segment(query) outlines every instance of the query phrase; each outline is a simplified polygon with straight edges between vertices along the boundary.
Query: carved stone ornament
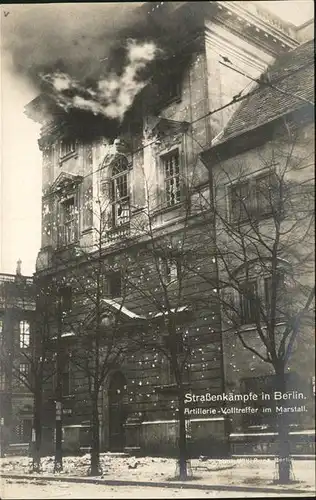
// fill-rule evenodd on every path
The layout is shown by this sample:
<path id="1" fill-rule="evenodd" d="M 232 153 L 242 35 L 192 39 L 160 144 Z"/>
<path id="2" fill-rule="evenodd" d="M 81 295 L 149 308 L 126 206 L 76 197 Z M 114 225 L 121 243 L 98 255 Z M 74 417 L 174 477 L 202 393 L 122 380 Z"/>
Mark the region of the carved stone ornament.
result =
<path id="1" fill-rule="evenodd" d="M 176 143 L 180 142 L 184 133 L 188 130 L 189 124 L 188 122 L 171 120 L 165 118 L 161 118 L 154 117 L 157 119 L 152 118 L 151 120 L 148 120 L 144 128 L 144 137 L 143 142 L 145 146 L 150 143 L 158 149 L 164 149 L 172 147 Z"/>

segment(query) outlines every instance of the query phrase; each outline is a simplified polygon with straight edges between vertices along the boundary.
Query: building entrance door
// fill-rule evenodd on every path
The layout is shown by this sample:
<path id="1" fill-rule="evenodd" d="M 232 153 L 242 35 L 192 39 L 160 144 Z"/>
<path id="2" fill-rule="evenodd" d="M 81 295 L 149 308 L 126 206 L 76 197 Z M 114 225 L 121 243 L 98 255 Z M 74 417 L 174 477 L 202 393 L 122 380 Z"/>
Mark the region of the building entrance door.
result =
<path id="1" fill-rule="evenodd" d="M 108 392 L 109 410 L 109 450 L 113 452 L 122 452 L 125 445 L 125 430 L 124 425 L 127 417 L 125 401 L 127 392 L 126 388 L 126 380 L 124 376 L 121 372 L 115 372 L 111 378 Z"/>

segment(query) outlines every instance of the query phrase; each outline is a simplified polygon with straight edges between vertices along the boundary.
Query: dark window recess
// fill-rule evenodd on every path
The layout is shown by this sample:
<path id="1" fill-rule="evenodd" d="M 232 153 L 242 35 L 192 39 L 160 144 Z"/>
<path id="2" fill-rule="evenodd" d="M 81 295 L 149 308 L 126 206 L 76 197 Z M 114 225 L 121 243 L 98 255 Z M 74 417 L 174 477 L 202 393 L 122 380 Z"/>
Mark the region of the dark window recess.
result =
<path id="1" fill-rule="evenodd" d="M 72 139 L 62 139 L 60 143 L 60 157 L 62 158 L 73 153 L 75 153 L 77 148 L 76 141 Z"/>
<path id="2" fill-rule="evenodd" d="M 258 311 L 258 289 L 256 281 L 248 281 L 240 284 L 239 298 L 240 306 L 240 316 L 241 324 L 252 324 L 256 322 L 257 315 Z"/>
<path id="3" fill-rule="evenodd" d="M 63 313 L 72 309 L 72 290 L 70 286 L 60 287 L 60 293 L 61 309 Z"/>
<path id="4" fill-rule="evenodd" d="M 246 182 L 239 183 L 231 187 L 231 215 L 233 220 L 238 221 L 247 219 L 251 213 L 252 201 L 249 183 L 248 181 Z"/>
<path id="5" fill-rule="evenodd" d="M 275 173 L 269 173 L 264 175 L 263 175 L 256 178 L 255 193 L 257 214 L 261 216 L 273 214 L 271 213 L 278 208 L 277 207 L 279 196 L 279 185 Z"/>
<path id="6" fill-rule="evenodd" d="M 231 219 L 240 222 L 272 215 L 276 210 L 280 210 L 280 190 L 278 181 L 275 172 L 269 172 L 262 175 L 237 183 L 230 188 L 230 205 Z"/>
<path id="7" fill-rule="evenodd" d="M 181 79 L 180 75 L 171 72 L 167 72 L 158 84 L 159 90 L 159 102 L 161 106 L 167 105 L 174 101 L 181 101 Z"/>
<path id="8" fill-rule="evenodd" d="M 264 284 L 265 302 L 267 310 L 269 311 L 271 310 L 272 292 L 272 276 L 271 276 L 264 278 Z M 285 292 L 285 279 L 284 274 L 280 272 L 276 276 L 275 281 L 276 279 L 276 303 L 278 304 L 282 296 L 282 293 Z"/>
<path id="9" fill-rule="evenodd" d="M 178 332 L 174 335 L 166 335 L 165 338 L 165 344 L 168 349 L 170 353 L 181 354 L 184 352 L 184 345 L 182 332 Z"/>
<path id="10" fill-rule="evenodd" d="M 122 278 L 120 270 L 112 273 L 109 277 L 108 283 L 109 295 L 113 298 L 121 297 L 122 293 Z"/>
<path id="11" fill-rule="evenodd" d="M 64 368 L 62 375 L 62 392 L 63 396 L 68 396 L 70 393 L 70 373 L 69 366 L 68 366 Z"/>

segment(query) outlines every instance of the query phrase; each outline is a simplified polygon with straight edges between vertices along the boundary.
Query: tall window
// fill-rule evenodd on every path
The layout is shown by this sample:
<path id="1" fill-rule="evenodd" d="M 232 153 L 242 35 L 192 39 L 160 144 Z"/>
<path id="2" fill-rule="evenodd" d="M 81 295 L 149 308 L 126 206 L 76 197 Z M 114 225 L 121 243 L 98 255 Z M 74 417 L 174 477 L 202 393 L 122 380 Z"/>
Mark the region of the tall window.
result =
<path id="1" fill-rule="evenodd" d="M 177 331 L 175 335 L 167 335 L 164 337 L 165 343 L 170 353 L 181 354 L 184 352 L 184 348 L 183 335 L 181 331 Z"/>
<path id="2" fill-rule="evenodd" d="M 28 363 L 20 363 L 19 370 L 21 378 L 27 380 L 28 380 L 29 376 L 30 369 L 29 371 L 29 369 L 30 367 Z M 21 384 L 22 382 L 22 380 L 21 380 Z"/>
<path id="3" fill-rule="evenodd" d="M 258 177 L 255 180 L 256 207 L 258 214 L 263 215 L 267 215 L 271 214 L 273 210 L 277 209 L 278 191 L 278 185 L 276 177 L 273 172 L 269 172 Z"/>
<path id="4" fill-rule="evenodd" d="M 63 139 L 60 143 L 60 157 L 63 158 L 75 152 L 76 152 L 76 141 L 73 139 Z"/>
<path id="5" fill-rule="evenodd" d="M 128 167 L 128 163 L 125 157 L 116 162 L 112 169 L 111 186 L 112 219 L 112 226 L 115 227 L 120 226 L 129 222 L 130 218 L 130 201 L 129 190 Z"/>
<path id="6" fill-rule="evenodd" d="M 108 284 L 109 294 L 111 298 L 116 298 L 121 297 L 122 293 L 122 276 L 120 271 L 115 271 L 117 272 L 114 272 L 109 275 Z"/>
<path id="7" fill-rule="evenodd" d="M 272 293 L 272 276 L 267 276 L 269 277 L 264 278 L 264 285 L 265 303 L 267 311 L 271 311 Z M 280 271 L 276 276 L 276 298 L 277 304 L 280 299 L 283 292 L 285 293 L 285 278 L 284 274 Z"/>
<path id="8" fill-rule="evenodd" d="M 242 324 L 251 324 L 256 322 L 257 315 L 258 311 L 258 292 L 257 281 L 246 281 L 240 284 L 239 298 L 240 304 L 240 318 Z"/>
<path id="9" fill-rule="evenodd" d="M 4 320 L 0 319 L 0 343 L 3 339 L 3 321 Z"/>
<path id="10" fill-rule="evenodd" d="M 77 212 L 75 204 L 75 197 L 73 196 L 62 202 L 60 207 L 61 211 L 60 241 L 60 244 L 65 245 L 71 244 L 77 240 L 78 233 L 77 220 Z"/>
<path id="11" fill-rule="evenodd" d="M 166 202 L 167 206 L 173 206 L 181 201 L 181 194 L 180 171 L 180 161 L 179 150 L 177 149 L 161 157 L 164 173 L 165 192 Z"/>
<path id="12" fill-rule="evenodd" d="M 65 312 L 71 310 L 72 306 L 72 290 L 70 286 L 63 286 L 65 287 L 61 287 L 59 291 L 60 295 L 61 305 L 62 312 Z"/>
<path id="13" fill-rule="evenodd" d="M 28 321 L 24 320 L 23 320 L 19 322 L 20 332 L 20 348 L 25 348 L 29 347 L 30 343 L 30 325 Z"/>
<path id="14" fill-rule="evenodd" d="M 0 390 L 2 390 L 2 391 L 6 389 L 6 375 L 4 370 L 3 367 L 0 367 Z"/>
<path id="15" fill-rule="evenodd" d="M 62 372 L 62 392 L 63 396 L 67 396 L 70 395 L 71 391 L 70 382 L 70 363 L 71 362 L 67 361 L 64 366 Z"/>
<path id="16" fill-rule="evenodd" d="M 251 202 L 252 202 L 250 194 L 250 186 L 248 181 L 236 184 L 231 188 L 231 212 L 233 220 L 244 220 L 248 218 L 251 211 Z"/>
<path id="17" fill-rule="evenodd" d="M 158 107 L 160 108 L 168 105 L 173 102 L 177 102 L 181 100 L 181 83 L 182 75 L 176 70 L 179 68 L 174 68 L 173 71 L 168 70 L 164 67 L 161 72 L 161 77 L 159 78 L 158 85 L 159 96 L 158 97 Z"/>
<path id="18" fill-rule="evenodd" d="M 179 279 L 180 271 L 181 271 L 180 264 L 180 260 L 175 257 L 173 258 L 161 258 L 160 261 L 160 271 L 163 278 L 166 283 L 170 283 Z"/>
<path id="19" fill-rule="evenodd" d="M 16 427 L 15 429 L 15 433 L 16 441 L 22 443 L 29 443 L 30 439 L 31 439 L 32 425 L 32 420 L 30 419 L 22 419 Z"/>

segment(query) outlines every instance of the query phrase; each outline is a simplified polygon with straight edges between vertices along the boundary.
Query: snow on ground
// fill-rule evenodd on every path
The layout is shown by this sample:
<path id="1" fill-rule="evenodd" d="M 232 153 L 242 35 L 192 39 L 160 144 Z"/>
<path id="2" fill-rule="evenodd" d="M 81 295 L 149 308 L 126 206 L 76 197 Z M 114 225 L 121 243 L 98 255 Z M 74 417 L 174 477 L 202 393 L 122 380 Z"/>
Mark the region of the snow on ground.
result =
<path id="1" fill-rule="evenodd" d="M 176 488 L 127 486 L 111 486 L 88 484 L 78 484 L 38 480 L 38 481 L 7 480 L 2 479 L 2 483 L 0 487 L 1 497 L 4 500 L 22 498 L 26 500 L 31 499 L 92 499 L 155 499 L 162 498 L 166 499 L 203 498 L 242 498 L 253 497 L 257 498 L 268 497 L 275 497 L 275 493 L 251 493 L 228 491 L 206 491 L 195 489 L 184 489 Z M 286 497 L 297 497 L 297 494 L 286 494 Z"/>
<path id="2" fill-rule="evenodd" d="M 192 473 L 196 482 L 216 485 L 220 484 L 225 485 L 272 486 L 272 482 L 276 477 L 276 468 L 274 460 L 264 459 L 225 459 L 221 460 L 205 459 L 191 459 Z M 102 478 L 107 479 L 159 482 L 174 478 L 176 473 L 176 461 L 170 458 L 152 457 L 132 457 L 107 453 L 101 453 Z M 312 491 L 315 487 L 315 462 L 311 460 L 293 460 L 293 467 L 294 479 L 301 482 L 294 486 Z M 90 454 L 81 456 L 68 456 L 63 458 L 63 470 L 60 474 L 64 476 L 76 476 L 87 477 L 90 463 Z M 29 474 L 31 463 L 30 457 L 6 457 L 0 459 L 0 465 L 2 473 Z M 54 456 L 42 457 L 42 468 L 43 474 L 52 474 L 54 467 Z"/>

